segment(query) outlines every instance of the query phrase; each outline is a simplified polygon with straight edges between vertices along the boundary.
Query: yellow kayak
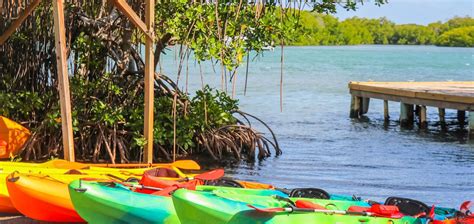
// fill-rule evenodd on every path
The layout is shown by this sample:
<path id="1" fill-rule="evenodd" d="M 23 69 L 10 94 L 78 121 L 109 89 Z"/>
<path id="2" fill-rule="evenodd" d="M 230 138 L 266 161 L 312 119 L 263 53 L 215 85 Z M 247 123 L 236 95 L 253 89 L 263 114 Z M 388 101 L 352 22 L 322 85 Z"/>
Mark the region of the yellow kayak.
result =
<path id="1" fill-rule="evenodd" d="M 122 180 L 126 180 L 130 178 L 140 179 L 143 173 L 153 168 L 117 168 L 99 167 L 89 166 L 93 164 L 86 164 L 64 161 L 66 160 L 52 160 L 47 162 L 37 164 L 33 163 L 11 162 L 0 162 L 0 213 L 8 213 L 17 214 L 18 210 L 14 206 L 11 201 L 10 196 L 5 181 L 6 177 L 13 172 L 22 174 L 35 175 L 40 175 L 53 177 L 68 178 L 73 180 L 85 177 L 117 178 Z M 156 167 L 166 167 L 173 170 L 181 178 L 192 176 L 184 174 L 178 167 L 173 166 L 173 164 L 183 167 L 187 164 L 187 168 L 201 168 L 193 161 L 184 160 L 182 161 L 176 161 L 175 163 L 167 164 L 152 164 Z M 168 178 L 172 180 L 177 178 Z"/>
<path id="2" fill-rule="evenodd" d="M 15 167 L 46 168 L 53 168 L 76 169 L 81 169 L 91 167 L 114 168 L 133 168 L 140 167 L 144 168 L 155 167 L 176 167 L 180 169 L 191 170 L 199 170 L 202 168 L 195 161 L 191 160 L 179 160 L 172 163 L 167 163 L 145 164 L 91 164 L 75 162 L 72 162 L 60 159 L 55 159 L 42 163 L 15 162 L 4 161 L 0 162 L 0 167 L 6 167 L 11 166 Z"/>

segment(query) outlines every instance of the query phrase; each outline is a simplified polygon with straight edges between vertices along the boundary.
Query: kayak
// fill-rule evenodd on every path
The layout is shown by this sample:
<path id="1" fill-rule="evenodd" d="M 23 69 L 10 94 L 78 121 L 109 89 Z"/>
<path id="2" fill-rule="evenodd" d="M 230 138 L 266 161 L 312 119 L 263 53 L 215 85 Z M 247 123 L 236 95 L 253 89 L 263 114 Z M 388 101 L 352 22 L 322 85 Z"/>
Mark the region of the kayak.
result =
<path id="1" fill-rule="evenodd" d="M 0 159 L 4 159 L 17 156 L 23 146 L 27 141 L 31 135 L 31 133 L 29 130 L 18 123 L 11 120 L 5 117 L 0 116 Z"/>
<path id="2" fill-rule="evenodd" d="M 229 178 L 223 177 L 224 173 L 223 169 L 218 169 L 205 173 L 212 176 L 211 180 L 204 180 L 198 177 L 201 175 L 194 176 L 191 178 L 189 177 L 182 179 L 175 180 L 162 178 L 162 176 L 173 176 L 178 177 L 176 173 L 168 168 L 164 167 L 163 168 L 145 171 L 139 181 L 140 184 L 145 186 L 157 188 L 167 188 L 173 186 L 178 186 L 183 184 L 183 182 L 187 182 L 190 184 L 193 184 L 188 182 L 195 182 L 194 185 L 202 185 L 225 186 L 240 188 L 261 189 L 275 189 L 272 185 L 261 183 L 248 181 L 234 180 Z M 221 173 L 222 176 L 214 176 L 218 173 Z M 146 190 L 141 193 L 147 193 Z"/>
<path id="3" fill-rule="evenodd" d="M 99 178 L 104 179 L 109 177 L 102 175 L 59 175 L 51 174 L 47 175 L 43 174 L 24 174 L 14 173 L 7 177 L 6 183 L 10 198 L 12 204 L 19 212 L 28 217 L 37 220 L 51 222 L 85 222 L 75 211 L 69 197 L 67 186 L 70 182 L 79 178 Z"/>
<path id="4" fill-rule="evenodd" d="M 289 202 L 269 196 L 251 195 L 231 194 L 227 191 L 193 191 L 185 189 L 180 189 L 173 193 L 172 197 L 176 212 L 179 218 L 182 223 L 202 223 L 204 219 L 208 223 L 312 223 L 331 224 L 338 223 L 353 224 L 368 223 L 385 224 L 389 223 L 396 224 L 423 224 L 424 220 L 408 216 L 396 217 L 398 218 L 352 215 L 344 215 L 330 214 L 322 212 L 303 212 L 299 211 L 265 212 L 250 208 L 249 205 L 262 209 L 275 208 L 284 208 Z M 363 202 L 317 199 L 304 199 L 325 209 L 344 211 L 349 209 L 354 206 L 365 207 L 369 206 Z M 290 200 L 294 202 L 302 198 L 291 198 Z"/>
<path id="5" fill-rule="evenodd" d="M 91 179 L 120 181 L 120 179 L 127 179 L 127 175 L 117 174 L 113 176 L 97 173 L 67 174 L 29 174 L 13 173 L 7 177 L 6 185 L 12 205 L 21 213 L 26 216 L 36 220 L 52 222 L 81 222 L 85 221 L 75 211 L 70 198 L 68 188 L 68 184 L 75 180 L 82 179 Z"/>
<path id="6" fill-rule="evenodd" d="M 91 223 L 188 223 L 185 221 L 183 222 L 177 214 L 171 197 L 162 196 L 151 194 L 146 194 L 135 192 L 120 184 L 107 182 L 81 181 L 75 180 L 69 186 L 69 193 L 75 209 L 82 218 Z M 226 187 L 200 185 L 196 187 L 196 191 L 213 192 L 228 195 L 235 197 L 264 196 L 278 196 L 286 199 L 288 195 L 278 190 L 234 188 Z M 345 207 L 341 204 L 364 206 L 369 206 L 366 202 L 356 201 L 331 201 L 335 205 L 328 205 Z M 198 220 L 198 223 L 214 223 L 206 218 Z M 318 199 L 307 199 L 310 201 L 316 202 Z"/>
<path id="7" fill-rule="evenodd" d="M 119 184 L 82 181 L 75 180 L 69 184 L 69 194 L 75 209 L 80 216 L 89 223 L 176 223 L 180 223 L 175 211 L 171 197 L 157 196 L 150 194 L 144 194 L 135 192 L 124 186 Z"/>
<path id="8" fill-rule="evenodd" d="M 67 170 L 61 169 L 43 169 L 35 168 L 37 169 L 32 169 L 28 167 L 15 168 L 13 167 L 8 167 L 6 168 L 0 168 L 0 213 L 18 214 L 19 213 L 13 205 L 10 199 L 10 198 L 5 181 L 7 176 L 11 174 L 12 172 L 31 173 L 54 173 L 59 174 L 67 172 Z"/>
<path id="9" fill-rule="evenodd" d="M 120 168 L 124 169 L 129 168 L 144 167 L 142 168 L 159 167 L 175 167 L 180 169 L 193 170 L 199 170 L 200 166 L 196 162 L 192 160 L 179 160 L 172 163 L 143 164 L 91 164 L 75 162 L 71 162 L 66 160 L 58 159 L 54 159 L 46 162 L 40 163 L 14 162 L 4 161 L 0 162 L 0 167 L 18 167 L 41 168 L 50 168 L 73 169 L 87 169 L 108 170 L 112 170 L 115 168 Z"/>

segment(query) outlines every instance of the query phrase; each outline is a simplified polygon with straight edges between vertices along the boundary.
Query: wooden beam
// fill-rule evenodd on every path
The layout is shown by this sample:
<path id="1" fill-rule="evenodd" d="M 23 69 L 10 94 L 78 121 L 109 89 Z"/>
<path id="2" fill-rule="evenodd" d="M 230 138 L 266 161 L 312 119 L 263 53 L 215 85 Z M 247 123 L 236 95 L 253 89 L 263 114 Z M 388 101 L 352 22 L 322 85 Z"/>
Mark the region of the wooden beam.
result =
<path id="1" fill-rule="evenodd" d="M 150 36 L 147 36 L 146 40 L 145 53 L 145 106 L 144 135 L 148 143 L 145 146 L 144 158 L 144 162 L 149 163 L 153 163 L 153 146 L 154 108 L 154 84 L 155 80 L 154 77 L 155 73 L 154 60 L 154 51 L 153 53 L 154 45 L 154 24 L 155 16 L 154 14 L 155 0 L 147 0 L 146 3 L 145 15 L 146 29 L 151 31 Z"/>
<path id="2" fill-rule="evenodd" d="M 53 9 L 55 40 L 55 44 L 57 68 L 57 73 L 59 82 L 60 104 L 61 110 L 62 132 L 64 159 L 70 161 L 75 161 L 74 150 L 74 146 L 72 126 L 71 106 L 70 97 L 68 74 L 67 66 L 66 43 L 64 13 L 63 0 L 53 0 Z"/>
<path id="3" fill-rule="evenodd" d="M 153 39 L 154 39 L 154 35 L 151 33 L 154 33 L 153 28 L 148 27 L 149 23 L 145 24 L 141 19 L 131 7 L 125 0 L 113 0 L 114 5 L 126 16 L 130 19 L 132 23 L 142 31 L 148 38 Z M 145 19 L 148 20 L 147 13 Z M 154 11 L 154 4 L 153 6 L 152 5 Z M 154 23 L 154 18 L 152 22 Z"/>
<path id="4" fill-rule="evenodd" d="M 21 26 L 21 25 L 31 13 L 39 4 L 42 1 L 40 0 L 35 0 L 31 2 L 29 6 L 25 8 L 25 9 L 18 18 L 14 21 L 12 23 L 7 29 L 0 37 L 0 45 L 3 45 L 8 39 L 15 31 L 17 28 Z"/>

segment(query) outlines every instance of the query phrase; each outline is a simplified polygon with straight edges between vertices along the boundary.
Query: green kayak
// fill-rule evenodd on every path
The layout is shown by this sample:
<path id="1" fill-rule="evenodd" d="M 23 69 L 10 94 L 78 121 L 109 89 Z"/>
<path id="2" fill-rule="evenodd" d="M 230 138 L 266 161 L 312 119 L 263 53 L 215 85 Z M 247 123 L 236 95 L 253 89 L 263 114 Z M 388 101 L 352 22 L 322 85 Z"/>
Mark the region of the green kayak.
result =
<path id="1" fill-rule="evenodd" d="M 184 189 L 179 189 L 172 195 L 174 206 L 181 222 L 186 224 L 203 223 L 212 223 L 216 224 L 223 223 L 307 223 L 330 224 L 358 224 L 362 223 L 377 224 L 419 224 L 424 223 L 424 219 L 417 219 L 410 216 L 404 216 L 401 218 L 390 218 L 367 216 L 345 215 L 341 215 L 311 212 L 279 212 L 273 213 L 258 211 L 253 209 L 248 206 L 250 204 L 259 208 L 279 208 L 287 206 L 288 202 L 271 196 L 249 195 L 237 194 L 225 189 L 209 191 L 192 191 Z M 367 206 L 366 202 L 315 199 L 303 199 L 322 206 L 330 210 L 346 210 L 351 206 Z M 302 198 L 291 198 L 292 202 Z"/>
<path id="2" fill-rule="evenodd" d="M 69 186 L 69 193 L 75 209 L 81 217 L 89 223 L 164 223 L 168 224 L 175 223 L 180 223 L 175 211 L 171 198 L 167 197 L 144 194 L 134 192 L 119 184 L 103 183 L 75 180 Z"/>

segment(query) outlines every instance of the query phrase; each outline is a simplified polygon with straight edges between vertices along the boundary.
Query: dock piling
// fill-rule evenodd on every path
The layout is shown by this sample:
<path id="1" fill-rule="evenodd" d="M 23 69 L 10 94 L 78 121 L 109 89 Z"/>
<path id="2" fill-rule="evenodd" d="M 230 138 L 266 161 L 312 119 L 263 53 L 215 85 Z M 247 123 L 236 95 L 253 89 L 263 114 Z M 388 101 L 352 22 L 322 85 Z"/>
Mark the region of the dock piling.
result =
<path id="1" fill-rule="evenodd" d="M 474 111 L 469 111 L 468 114 L 468 122 L 469 130 L 468 128 L 469 132 L 469 139 L 473 139 L 474 141 Z"/>
<path id="2" fill-rule="evenodd" d="M 368 112 L 369 108 L 370 98 L 364 98 L 366 97 L 362 98 L 361 105 L 360 115 L 366 114 Z"/>
<path id="3" fill-rule="evenodd" d="M 426 129 L 427 127 L 427 110 L 426 106 L 422 106 L 424 105 L 420 106 L 419 114 L 420 122 L 419 127 L 422 129 Z"/>
<path id="4" fill-rule="evenodd" d="M 361 101 L 361 97 L 356 96 L 352 96 L 351 101 L 351 107 L 350 114 L 350 118 L 359 118 L 360 113 Z"/>
<path id="5" fill-rule="evenodd" d="M 388 100 L 384 100 L 384 120 L 385 122 L 389 122 L 389 117 L 390 119 L 389 112 Z"/>
<path id="6" fill-rule="evenodd" d="M 458 110 L 457 113 L 457 118 L 460 126 L 464 126 L 465 124 L 465 111 L 461 110 Z"/>
<path id="7" fill-rule="evenodd" d="M 400 125 L 403 127 L 408 127 L 412 125 L 414 121 L 414 108 L 412 104 L 401 103 L 400 106 Z"/>
<path id="8" fill-rule="evenodd" d="M 445 116 L 445 109 L 443 108 L 438 108 L 439 118 L 440 123 L 442 126 L 446 125 Z"/>
<path id="9" fill-rule="evenodd" d="M 415 117 L 419 117 L 418 118 L 420 117 L 421 106 L 420 105 L 416 105 L 415 108 Z"/>

